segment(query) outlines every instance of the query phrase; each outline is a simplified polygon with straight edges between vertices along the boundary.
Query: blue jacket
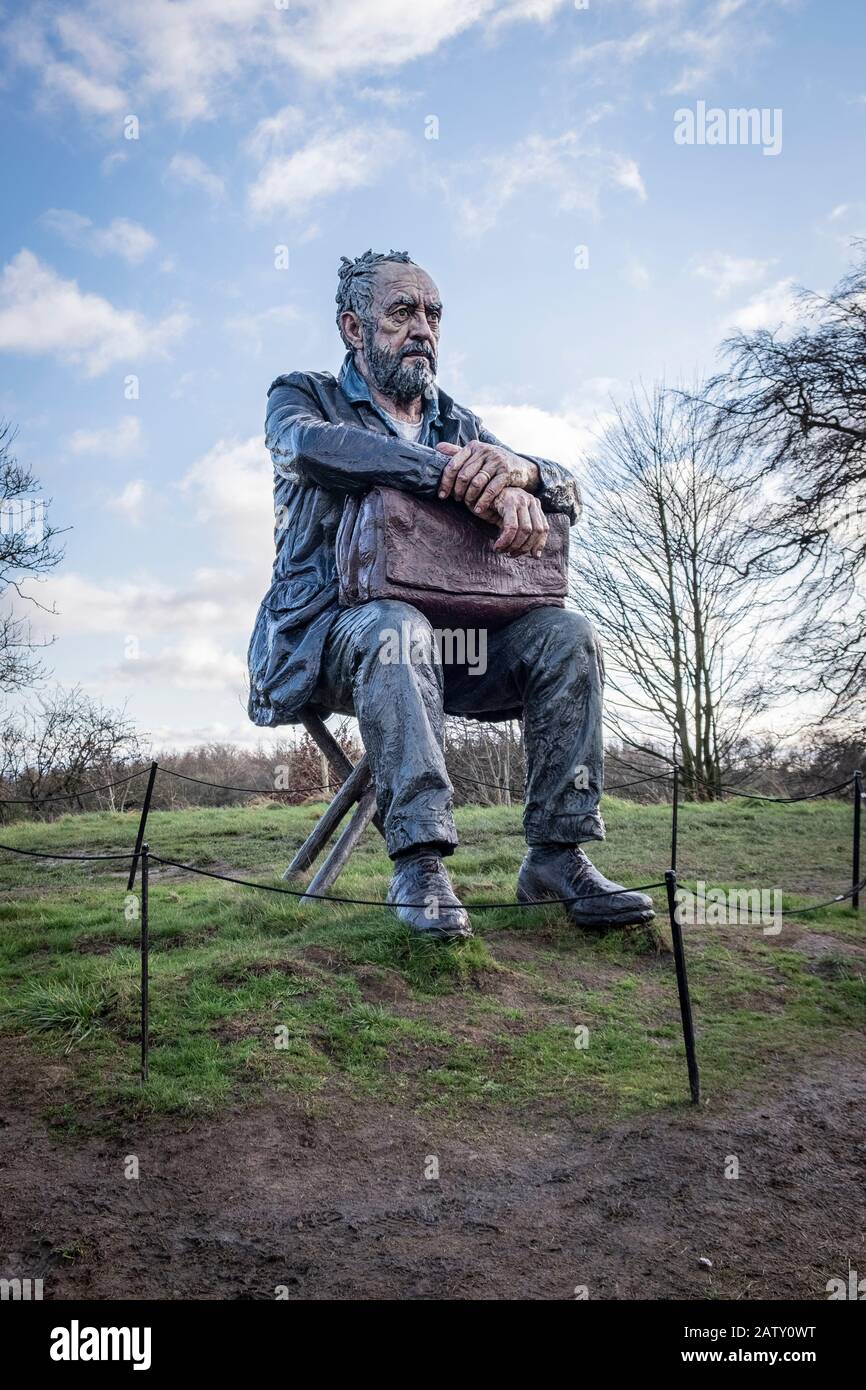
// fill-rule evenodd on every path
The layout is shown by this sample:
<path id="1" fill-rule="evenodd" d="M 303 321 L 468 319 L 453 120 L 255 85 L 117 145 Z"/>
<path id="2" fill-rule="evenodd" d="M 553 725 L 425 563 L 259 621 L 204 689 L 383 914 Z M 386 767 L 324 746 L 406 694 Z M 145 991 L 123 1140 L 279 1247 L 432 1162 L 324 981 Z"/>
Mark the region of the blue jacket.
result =
<path id="1" fill-rule="evenodd" d="M 299 372 L 279 376 L 269 388 L 265 439 L 274 463 L 275 538 L 276 551 L 271 584 L 259 608 L 249 647 L 249 717 L 260 727 L 296 722 L 317 685 L 324 643 L 339 608 L 334 541 L 346 497 L 379 486 L 395 487 L 434 500 L 445 459 L 433 446 L 442 441 L 462 445 L 474 439 L 500 444 L 471 411 L 458 405 L 441 388 L 431 387 L 424 404 L 422 443 L 406 442 L 375 405 L 348 352 L 338 379 L 329 373 Z M 581 505 L 577 484 L 569 470 L 555 463 L 524 454 L 539 466 L 539 499 L 545 511 L 566 513 L 574 523 Z"/>

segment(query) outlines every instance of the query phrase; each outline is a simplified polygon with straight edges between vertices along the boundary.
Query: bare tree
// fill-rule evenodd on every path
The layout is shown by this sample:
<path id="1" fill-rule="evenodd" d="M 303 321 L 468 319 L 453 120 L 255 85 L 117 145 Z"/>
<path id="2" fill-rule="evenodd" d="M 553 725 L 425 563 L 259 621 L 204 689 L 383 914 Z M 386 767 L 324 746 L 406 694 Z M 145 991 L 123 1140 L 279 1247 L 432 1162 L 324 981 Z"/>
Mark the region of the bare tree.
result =
<path id="1" fill-rule="evenodd" d="M 35 709 L 7 718 L 0 732 L 0 782 L 3 788 L 3 799 L 27 798 L 34 813 L 46 819 L 72 809 L 85 809 L 85 798 L 90 793 L 87 808 L 119 809 L 113 791 L 94 793 L 91 789 L 119 779 L 142 762 L 142 747 L 132 724 L 123 710 L 111 709 L 91 699 L 77 688 L 36 697 Z M 47 799 L 60 796 L 66 799 L 55 803 Z"/>
<path id="2" fill-rule="evenodd" d="M 597 623 L 604 641 L 609 689 L 608 718 L 616 737 L 632 748 L 650 751 L 662 744 L 681 765 L 689 793 L 711 797 L 718 788 L 724 764 L 745 723 L 767 703 L 757 660 L 757 639 L 762 610 L 755 584 L 737 572 L 755 509 L 735 452 L 724 438 L 709 436 L 699 403 L 660 386 L 637 393 L 619 410 L 587 467 L 588 517 L 585 546 L 573 553 L 573 592 L 579 607 Z"/>
<path id="3" fill-rule="evenodd" d="M 723 344 L 730 365 L 710 382 L 704 396 L 718 436 L 748 452 L 757 462 L 758 476 L 777 478 L 782 493 L 756 528 L 747 563 L 755 573 L 790 576 L 800 618 L 789 635 L 786 666 L 791 690 L 821 692 L 828 697 L 828 717 L 843 721 L 854 731 L 866 732 L 866 594 L 866 241 L 854 243 L 861 260 L 828 296 L 800 291 L 798 327 L 793 331 L 738 333 Z"/>
<path id="4" fill-rule="evenodd" d="M 511 805 L 513 800 L 521 798 L 524 776 L 524 768 L 521 725 L 512 721 L 494 723 L 449 716 L 446 721 L 445 742 L 446 765 L 455 787 L 455 798 L 458 803 L 497 804 Z"/>
<path id="5" fill-rule="evenodd" d="M 11 451 L 16 432 L 8 422 L 0 420 L 0 600 L 12 589 L 19 599 L 42 607 L 25 587 L 26 580 L 49 572 L 60 560 L 61 552 L 53 548 L 52 540 L 59 533 L 47 524 L 45 517 L 45 501 L 38 495 L 39 485 L 29 468 L 19 463 Z M 33 642 L 28 622 L 10 609 L 0 611 L 0 690 L 8 692 L 30 685 L 42 674 L 41 665 L 34 654 L 43 643 Z"/>

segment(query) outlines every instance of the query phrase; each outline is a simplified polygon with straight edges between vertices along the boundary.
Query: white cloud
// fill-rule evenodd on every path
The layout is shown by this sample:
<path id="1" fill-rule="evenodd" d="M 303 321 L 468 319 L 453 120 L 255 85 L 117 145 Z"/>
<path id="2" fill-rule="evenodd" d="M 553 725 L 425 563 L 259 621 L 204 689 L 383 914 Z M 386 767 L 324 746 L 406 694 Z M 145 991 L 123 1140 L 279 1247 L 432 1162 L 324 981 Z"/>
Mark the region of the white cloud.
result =
<path id="1" fill-rule="evenodd" d="M 127 520 L 136 525 L 140 524 L 143 518 L 143 510 L 148 491 L 148 487 L 144 480 L 136 479 L 128 483 L 120 494 L 108 500 L 106 504 L 108 508 L 125 516 Z"/>
<path id="2" fill-rule="evenodd" d="M 275 305 L 259 313 L 242 315 L 231 318 L 226 322 L 226 330 L 245 339 L 251 352 L 257 356 L 261 353 L 268 333 L 296 322 L 300 319 L 300 315 L 293 305 Z"/>
<path id="3" fill-rule="evenodd" d="M 216 201 L 225 195 L 225 182 L 217 175 L 196 155 L 178 153 L 173 156 L 168 165 L 166 176 L 168 182 L 180 187 L 198 188 Z"/>
<path id="4" fill-rule="evenodd" d="M 135 660 L 123 659 L 101 668 L 105 680 L 132 685 L 149 685 L 155 682 L 181 690 L 222 691 L 241 690 L 247 669 L 239 650 L 221 646 L 213 639 L 194 633 L 176 643 L 163 645 L 151 651 L 144 644 Z"/>
<path id="5" fill-rule="evenodd" d="M 123 151 L 115 151 L 106 155 L 100 163 L 100 171 L 105 177 L 109 177 L 114 171 L 116 167 L 126 162 L 128 155 Z"/>
<path id="6" fill-rule="evenodd" d="M 135 311 L 118 309 L 102 296 L 81 291 L 76 281 L 64 279 L 25 247 L 4 267 L 0 281 L 0 350 L 36 356 L 49 355 L 74 364 L 82 364 L 89 375 L 96 376 L 118 362 L 167 355 L 169 346 L 185 332 L 190 322 L 185 314 L 177 312 L 153 323 Z"/>
<path id="7" fill-rule="evenodd" d="M 487 403 L 478 407 L 476 412 L 488 429 L 510 448 L 554 460 L 573 470 L 591 448 L 594 428 L 592 417 L 589 413 L 574 408 L 553 412 L 528 404 L 501 404 Z"/>
<path id="8" fill-rule="evenodd" d="M 358 89 L 356 94 L 357 98 L 390 109 L 395 109 L 407 105 L 422 94 L 417 91 L 407 91 L 395 86 L 366 86 Z"/>
<path id="9" fill-rule="evenodd" d="M 651 29 L 641 29 L 624 39 L 604 39 L 592 44 L 580 44 L 571 55 L 573 63 L 597 68 L 608 64 L 621 67 L 640 58 L 652 48 L 656 38 L 655 31 Z"/>
<path id="10" fill-rule="evenodd" d="M 355 126 L 332 132 L 324 129 L 315 134 L 304 146 L 285 156 L 275 156 L 266 163 L 249 190 L 249 200 L 252 211 L 262 215 L 281 212 L 296 216 L 302 215 L 314 201 L 337 193 L 372 184 L 403 153 L 408 139 L 402 131 L 386 126 Z"/>
<path id="11" fill-rule="evenodd" d="M 533 20 L 545 24 L 551 17 L 570 0 L 509 0 L 505 4 L 498 6 L 488 23 L 488 27 L 494 31 L 506 25 L 519 21 Z"/>
<path id="12" fill-rule="evenodd" d="M 140 420 L 135 416 L 125 416 L 113 427 L 90 430 L 78 430 L 71 435 L 69 447 L 74 454 L 96 453 L 117 457 L 124 456 L 135 450 L 140 442 L 141 433 Z"/>
<path id="13" fill-rule="evenodd" d="M 157 245 L 156 238 L 141 225 L 123 217 L 114 218 L 105 228 L 99 228 L 88 218 L 71 210 L 51 208 L 43 214 L 40 221 L 70 244 L 88 249 L 99 255 L 116 254 L 131 264 L 140 263 Z"/>
<path id="14" fill-rule="evenodd" d="M 753 332 L 759 329 L 786 329 L 793 326 L 801 315 L 796 295 L 796 285 L 793 278 L 785 278 L 759 292 L 743 306 L 732 312 L 722 325 L 723 331 L 738 330 L 745 332 Z"/>
<path id="15" fill-rule="evenodd" d="M 39 611 L 32 618 L 34 638 L 105 638 L 109 654 L 114 642 L 117 655 L 99 670 L 100 683 L 167 685 L 177 689 L 241 692 L 245 671 L 243 657 L 258 605 L 269 584 L 273 553 L 273 467 L 261 437 L 239 441 L 219 441 L 190 468 L 177 487 L 187 506 L 172 504 L 173 518 L 206 533 L 209 549 L 221 562 L 194 570 L 184 582 L 170 585 L 151 573 L 118 576 L 97 581 L 75 571 L 47 576 L 39 600 L 57 614 Z M 106 506 L 135 523 L 151 491 L 143 479 L 133 480 Z M 136 659 L 128 656 L 128 638 L 135 638 Z"/>
<path id="16" fill-rule="evenodd" d="M 649 18 L 623 37 L 578 44 L 570 57 L 597 79 L 612 77 L 622 80 L 631 67 L 642 61 L 652 61 L 656 78 L 668 94 L 690 93 L 720 73 L 735 72 L 741 67 L 744 53 L 753 54 L 770 41 L 761 24 L 763 15 L 775 7 L 784 7 L 786 0 L 716 0 L 711 5 L 701 0 L 637 0 L 637 8 Z"/>
<path id="17" fill-rule="evenodd" d="M 287 143 L 303 134 L 307 126 L 307 119 L 302 109 L 292 105 L 286 105 L 270 116 L 261 119 L 254 128 L 246 143 L 248 150 L 260 163 L 275 152 L 284 152 Z"/>
<path id="18" fill-rule="evenodd" d="M 366 68 L 375 70 L 398 66 L 432 52 L 454 36 L 492 14 L 496 7 L 495 0 L 437 0 L 437 4 L 407 5 L 399 0 L 303 0 L 301 17 L 296 27 L 285 34 L 280 43 L 280 51 L 288 59 L 318 78 L 329 78 L 337 73 Z"/>
<path id="19" fill-rule="evenodd" d="M 126 103 L 123 92 L 115 86 L 98 81 L 67 63 L 51 62 L 42 69 L 41 78 L 47 91 L 67 98 L 84 113 L 101 117 L 118 116 L 124 111 Z"/>
<path id="20" fill-rule="evenodd" d="M 168 585 L 156 575 L 144 573 L 132 579 L 121 575 L 99 582 L 77 572 L 53 573 L 40 588 L 40 602 L 56 605 L 56 614 L 34 611 L 30 621 L 36 636 L 56 635 L 63 638 L 103 636 L 123 642 L 127 636 L 136 636 L 143 645 L 145 639 L 169 636 L 179 642 L 205 631 L 241 634 L 250 629 L 255 610 L 268 584 L 259 585 L 259 576 L 227 568 L 197 568 L 183 585 Z"/>
<path id="21" fill-rule="evenodd" d="M 222 554 L 236 565 L 252 565 L 264 594 L 272 557 L 269 552 L 274 526 L 273 493 L 273 466 L 262 437 L 255 436 L 243 441 L 219 441 L 188 470 L 178 487 L 192 500 L 195 520 L 206 526 Z"/>
<path id="22" fill-rule="evenodd" d="M 625 274 L 626 278 L 633 287 L 639 290 L 643 290 L 649 287 L 651 280 L 649 272 L 646 268 L 640 261 L 633 259 L 627 265 L 625 269 Z"/>
<path id="23" fill-rule="evenodd" d="M 10 26 L 9 45 L 15 59 L 38 73 L 43 94 L 71 101 L 83 113 L 103 121 L 148 105 L 185 122 L 213 117 L 232 88 L 261 74 L 284 74 L 288 66 L 302 71 L 306 77 L 327 82 L 344 73 L 394 69 L 431 53 L 473 26 L 498 27 L 506 22 L 546 22 L 567 0 L 437 0 L 435 4 L 408 6 L 401 0 L 293 0 L 285 9 L 257 0 L 148 0 L 148 4 L 122 5 L 113 0 L 83 0 L 75 14 L 45 6 Z"/>
<path id="24" fill-rule="evenodd" d="M 611 174 L 613 182 L 623 188 L 634 193 L 642 201 L 646 200 L 647 194 L 637 163 L 633 159 L 619 156 L 611 156 Z"/>
<path id="25" fill-rule="evenodd" d="M 647 197 L 637 164 L 632 160 L 588 142 L 580 131 L 570 130 L 557 137 L 529 136 L 512 148 L 456 168 L 444 177 L 444 188 L 456 202 L 462 227 L 470 235 L 480 235 L 495 225 L 503 209 L 515 198 L 531 189 L 544 188 L 553 198 L 547 202 L 562 211 L 578 210 L 598 215 L 602 190 L 612 187 L 624 188 L 643 201 Z M 472 183 L 472 193 L 455 195 L 455 186 Z"/>
<path id="26" fill-rule="evenodd" d="M 774 263 L 774 259 L 762 260 L 756 258 L 738 257 L 726 253 L 716 252 L 693 264 L 692 274 L 707 280 L 712 284 L 714 295 L 719 298 L 725 298 L 731 293 L 764 278 Z"/>

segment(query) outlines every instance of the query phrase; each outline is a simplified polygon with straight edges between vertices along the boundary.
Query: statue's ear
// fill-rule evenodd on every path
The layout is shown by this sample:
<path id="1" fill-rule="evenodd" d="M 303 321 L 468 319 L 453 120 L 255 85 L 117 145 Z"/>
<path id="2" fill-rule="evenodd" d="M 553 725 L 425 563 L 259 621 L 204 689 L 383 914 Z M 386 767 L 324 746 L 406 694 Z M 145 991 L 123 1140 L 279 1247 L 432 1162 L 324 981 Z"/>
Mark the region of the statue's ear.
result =
<path id="1" fill-rule="evenodd" d="M 346 310 L 340 316 L 340 323 L 344 336 L 353 348 L 363 346 L 363 340 L 360 318 L 352 311 Z"/>

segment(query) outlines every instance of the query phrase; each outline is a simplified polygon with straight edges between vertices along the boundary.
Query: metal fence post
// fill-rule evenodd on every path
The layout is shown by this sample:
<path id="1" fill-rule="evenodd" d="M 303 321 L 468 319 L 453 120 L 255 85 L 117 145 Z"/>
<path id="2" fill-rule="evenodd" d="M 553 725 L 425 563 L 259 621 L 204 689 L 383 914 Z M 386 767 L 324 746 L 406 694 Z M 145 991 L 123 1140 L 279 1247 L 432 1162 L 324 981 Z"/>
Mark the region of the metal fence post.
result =
<path id="1" fill-rule="evenodd" d="M 676 898 L 677 878 L 674 869 L 669 869 L 665 874 L 670 922 L 676 970 L 682 1024 L 692 1102 L 697 1105 L 700 1101 L 700 1083 L 696 1054 L 693 1022 L 681 928 L 676 913 Z"/>
<path id="2" fill-rule="evenodd" d="M 852 895 L 852 907 L 854 911 L 859 911 L 859 893 L 857 889 L 860 882 L 861 870 L 860 866 L 861 828 L 861 811 L 863 794 L 862 785 L 862 770 L 856 769 L 854 775 L 853 851 L 852 856 L 852 887 L 854 891 Z"/>
<path id="3" fill-rule="evenodd" d="M 673 788 L 672 811 L 670 868 L 676 872 L 677 866 L 678 840 L 678 817 L 680 784 L 679 779 L 680 768 L 675 762 L 673 774 Z"/>
<path id="4" fill-rule="evenodd" d="M 141 1080 L 142 1084 L 148 1080 L 149 1070 L 149 889 L 149 847 L 145 842 L 141 850 Z"/>
<path id="5" fill-rule="evenodd" d="M 152 761 L 148 780 L 145 792 L 135 846 L 135 856 L 132 861 L 127 887 L 127 891 L 131 892 L 134 886 L 139 853 L 142 848 L 150 806 L 158 765 L 157 761 Z"/>

